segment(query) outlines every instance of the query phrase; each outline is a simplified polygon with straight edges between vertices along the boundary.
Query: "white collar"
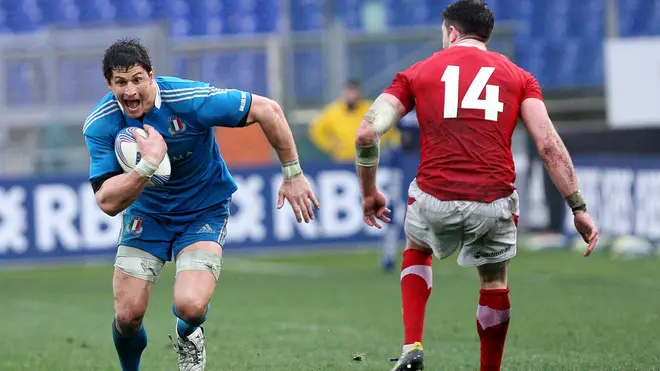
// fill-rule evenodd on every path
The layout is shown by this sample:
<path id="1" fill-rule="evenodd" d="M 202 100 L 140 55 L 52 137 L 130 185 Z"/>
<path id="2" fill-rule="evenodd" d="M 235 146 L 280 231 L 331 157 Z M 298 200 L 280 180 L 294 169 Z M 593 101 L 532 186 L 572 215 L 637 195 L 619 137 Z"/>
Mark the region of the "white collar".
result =
<path id="1" fill-rule="evenodd" d="M 486 48 L 480 45 L 473 44 L 469 43 L 463 41 L 463 42 L 458 43 L 453 46 L 460 46 L 475 47 L 482 50 L 486 50 Z"/>
<path id="2" fill-rule="evenodd" d="M 155 100 L 154 105 L 156 109 L 160 109 L 162 103 L 159 85 L 158 84 L 154 78 L 153 83 L 155 84 L 156 92 Z M 122 113 L 125 113 L 123 105 L 118 100 L 118 104 Z"/>

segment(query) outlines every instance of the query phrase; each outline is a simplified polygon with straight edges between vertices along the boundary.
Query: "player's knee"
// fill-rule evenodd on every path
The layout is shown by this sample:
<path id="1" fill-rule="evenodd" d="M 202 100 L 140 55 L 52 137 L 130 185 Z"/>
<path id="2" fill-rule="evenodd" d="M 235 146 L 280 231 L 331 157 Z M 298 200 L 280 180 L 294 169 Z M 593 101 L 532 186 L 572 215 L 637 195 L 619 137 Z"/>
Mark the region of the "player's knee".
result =
<path id="1" fill-rule="evenodd" d="M 481 289 L 503 289 L 508 287 L 507 278 L 507 271 L 508 261 L 504 261 L 502 262 L 492 263 L 483 265 L 478 267 L 478 270 L 481 282 Z"/>
<path id="2" fill-rule="evenodd" d="M 433 254 L 433 250 L 432 249 L 417 242 L 413 240 L 408 236 L 406 245 L 405 250 L 415 250 L 429 255 Z"/>
<path id="3" fill-rule="evenodd" d="M 194 325 L 201 325 L 206 318 L 208 306 L 208 303 L 202 298 L 184 295 L 175 299 L 174 307 L 176 316 L 189 324 Z"/>
<path id="4" fill-rule="evenodd" d="M 137 332 L 140 328 L 142 324 L 144 316 L 146 312 L 146 307 L 135 305 L 130 305 L 126 306 L 118 306 L 115 310 L 115 320 L 118 330 L 123 334 L 128 334 Z"/>

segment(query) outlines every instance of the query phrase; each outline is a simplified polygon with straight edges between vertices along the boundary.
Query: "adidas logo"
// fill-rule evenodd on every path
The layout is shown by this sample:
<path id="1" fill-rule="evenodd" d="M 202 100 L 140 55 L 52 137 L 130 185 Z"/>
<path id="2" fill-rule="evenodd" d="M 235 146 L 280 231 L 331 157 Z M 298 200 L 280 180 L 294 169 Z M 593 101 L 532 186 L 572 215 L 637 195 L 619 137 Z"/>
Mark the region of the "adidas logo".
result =
<path id="1" fill-rule="evenodd" d="M 198 234 L 203 233 L 215 233 L 215 230 L 208 225 L 210 224 L 206 224 L 197 232 Z"/>

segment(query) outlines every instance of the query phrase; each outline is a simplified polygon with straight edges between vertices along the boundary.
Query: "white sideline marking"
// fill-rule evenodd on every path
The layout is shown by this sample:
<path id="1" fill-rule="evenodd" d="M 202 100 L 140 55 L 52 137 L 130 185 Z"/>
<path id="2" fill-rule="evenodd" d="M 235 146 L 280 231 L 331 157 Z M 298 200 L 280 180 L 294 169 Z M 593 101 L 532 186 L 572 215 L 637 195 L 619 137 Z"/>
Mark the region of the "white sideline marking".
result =
<path id="1" fill-rule="evenodd" d="M 248 273 L 265 274 L 284 276 L 307 277 L 321 277 L 326 275 L 326 270 L 321 268 L 295 264 L 271 262 L 258 261 L 236 258 L 224 259 L 222 270 L 236 272 Z"/>

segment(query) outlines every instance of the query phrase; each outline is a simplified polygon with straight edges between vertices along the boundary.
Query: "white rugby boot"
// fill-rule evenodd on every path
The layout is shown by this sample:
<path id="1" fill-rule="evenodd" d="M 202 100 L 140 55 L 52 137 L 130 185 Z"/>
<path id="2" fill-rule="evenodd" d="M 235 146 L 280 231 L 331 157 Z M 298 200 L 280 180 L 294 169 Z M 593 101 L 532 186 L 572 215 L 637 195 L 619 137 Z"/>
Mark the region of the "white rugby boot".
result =
<path id="1" fill-rule="evenodd" d="M 180 371 L 204 371 L 206 363 L 205 336 L 203 328 L 200 325 L 192 334 L 187 337 L 181 337 L 175 327 L 175 332 L 177 336 L 176 344 L 170 335 L 170 339 L 174 347 L 178 354 L 178 363 Z"/>

